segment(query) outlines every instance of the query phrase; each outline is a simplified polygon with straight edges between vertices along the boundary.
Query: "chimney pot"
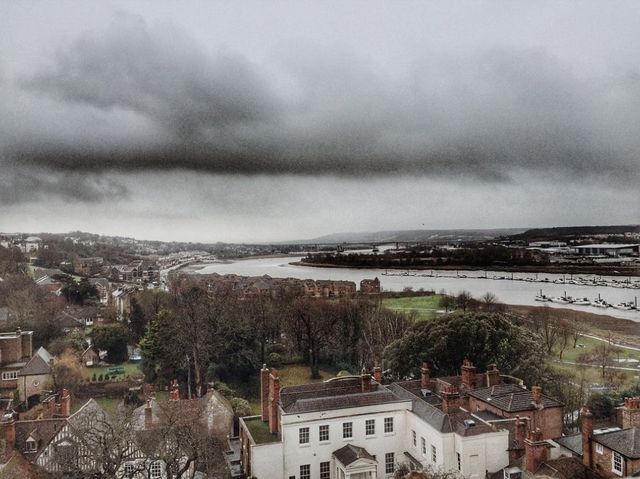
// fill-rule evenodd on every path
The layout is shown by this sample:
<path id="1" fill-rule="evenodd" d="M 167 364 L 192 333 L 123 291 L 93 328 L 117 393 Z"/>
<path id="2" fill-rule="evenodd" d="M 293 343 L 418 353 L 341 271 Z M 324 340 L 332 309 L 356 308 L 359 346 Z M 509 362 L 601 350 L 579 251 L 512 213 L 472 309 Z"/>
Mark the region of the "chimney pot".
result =
<path id="1" fill-rule="evenodd" d="M 532 401 L 537 404 L 541 403 L 542 389 L 539 385 L 534 385 L 531 390 L 532 392 Z"/>
<path id="2" fill-rule="evenodd" d="M 426 362 L 423 362 L 421 368 L 421 388 L 424 389 L 428 389 L 429 387 L 430 377 L 430 373 L 428 365 Z"/>
<path id="3" fill-rule="evenodd" d="M 371 392 L 371 375 L 367 372 L 365 368 L 363 367 L 361 371 L 360 382 L 361 380 L 361 392 L 366 393 Z"/>
<path id="4" fill-rule="evenodd" d="M 379 383 L 383 382 L 382 381 L 382 370 L 380 366 L 376 362 L 373 369 L 373 375 L 375 380 Z"/>
<path id="5" fill-rule="evenodd" d="M 466 389 L 471 390 L 475 388 L 476 372 L 476 368 L 468 358 L 464 358 L 461 370 L 461 381 Z"/>

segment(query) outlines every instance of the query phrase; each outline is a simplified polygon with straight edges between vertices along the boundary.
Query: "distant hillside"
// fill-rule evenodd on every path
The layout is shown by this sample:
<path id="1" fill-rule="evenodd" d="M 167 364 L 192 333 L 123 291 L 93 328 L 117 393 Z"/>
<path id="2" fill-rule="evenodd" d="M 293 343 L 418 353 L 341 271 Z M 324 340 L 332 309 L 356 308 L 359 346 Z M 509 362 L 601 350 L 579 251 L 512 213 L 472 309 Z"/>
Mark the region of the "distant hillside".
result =
<path id="1" fill-rule="evenodd" d="M 597 235 L 622 235 L 626 233 L 640 233 L 640 225 L 611 225 L 609 226 L 576 226 L 564 227 L 542 228 L 530 229 L 521 233 L 512 235 L 511 238 L 515 240 L 521 239 L 529 241 L 534 240 L 544 240 L 577 237 Z"/>
<path id="2" fill-rule="evenodd" d="M 296 243 L 328 244 L 343 243 L 371 243 L 394 242 L 433 242 L 456 241 L 467 241 L 488 240 L 504 236 L 511 236 L 521 233 L 526 229 L 507 228 L 503 229 L 474 229 L 430 230 L 399 230 L 372 232 L 348 232 L 331 234 L 308 240 L 298 241 Z"/>

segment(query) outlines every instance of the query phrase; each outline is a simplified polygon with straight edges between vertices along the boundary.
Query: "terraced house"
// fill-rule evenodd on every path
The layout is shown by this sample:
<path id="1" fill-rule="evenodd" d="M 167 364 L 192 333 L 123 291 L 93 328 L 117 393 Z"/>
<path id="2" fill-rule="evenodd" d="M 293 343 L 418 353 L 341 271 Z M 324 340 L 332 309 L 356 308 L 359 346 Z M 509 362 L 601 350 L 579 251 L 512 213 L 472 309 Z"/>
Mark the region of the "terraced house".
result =
<path id="1" fill-rule="evenodd" d="M 461 473 L 466 478 L 484 478 L 486 474 L 502 470 L 515 456 L 522 457 L 525 453 L 523 442 L 525 433 L 532 428 L 544 426 L 543 415 L 559 413 L 561 404 L 537 391 L 527 391 L 513 378 L 501 375 L 493 364 L 484 373 L 477 373 L 471 362 L 465 361 L 461 375 L 432 379 L 426 364 L 422 365 L 420 379 L 383 384 L 381 369 L 375 366 L 372 375 L 363 370 L 359 376 L 335 377 L 324 382 L 280 388 L 277 371 L 263 368 L 261 372 L 261 415 L 241 419 L 238 443 L 242 471 L 245 477 L 299 479 L 370 479 L 391 477 L 400 463 L 417 470 L 428 467 Z M 507 402 L 519 403 L 522 417 L 512 411 L 496 410 L 493 405 Z M 554 431 L 546 430 L 539 435 L 550 436 Z"/>

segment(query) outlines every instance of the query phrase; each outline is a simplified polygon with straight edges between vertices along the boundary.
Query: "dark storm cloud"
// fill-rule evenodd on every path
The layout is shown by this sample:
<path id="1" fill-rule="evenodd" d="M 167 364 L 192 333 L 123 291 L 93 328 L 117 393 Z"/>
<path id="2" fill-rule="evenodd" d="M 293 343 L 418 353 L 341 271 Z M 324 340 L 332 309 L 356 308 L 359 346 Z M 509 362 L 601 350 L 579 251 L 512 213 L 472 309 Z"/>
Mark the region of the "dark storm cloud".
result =
<path id="1" fill-rule="evenodd" d="M 221 51 L 212 57 L 205 55 L 200 47 L 182 32 L 169 26 L 153 29 L 148 28 L 142 18 L 126 14 L 119 14 L 105 34 L 84 33 L 67 49 L 58 52 L 53 66 L 25 83 L 28 88 L 51 94 L 65 101 L 90 105 L 101 109 L 120 108 L 129 109 L 147 116 L 161 123 L 181 137 L 189 138 L 208 128 L 229 127 L 271 117 L 273 113 L 273 104 L 264 83 L 253 70 L 253 66 L 241 56 Z"/>
<path id="2" fill-rule="evenodd" d="M 210 51 L 175 26 L 152 27 L 139 17 L 121 13 L 106 31 L 84 33 L 21 85 L 35 97 L 54 99 L 64 107 L 88 109 L 93 117 L 122 110 L 135 113 L 158 127 L 156 136 L 142 140 L 132 133 L 126 141 L 96 141 L 89 121 L 85 140 L 35 132 L 11 135 L 3 149 L 13 165 L 77 172 L 190 170 L 216 174 L 269 175 L 331 175 L 348 177 L 398 175 L 479 179 L 488 182 L 510 181 L 514 173 L 523 171 L 556 177 L 577 178 L 603 174 L 619 183 L 638 179 L 637 165 L 640 82 L 637 72 L 622 69 L 605 78 L 580 76 L 543 48 L 481 48 L 466 53 L 446 54 L 413 51 L 407 67 L 395 69 L 368 59 L 366 54 L 337 46 L 287 43 L 272 53 L 272 64 L 253 63 L 240 54 L 218 49 Z M 97 190 L 108 195 L 113 189 Z"/>

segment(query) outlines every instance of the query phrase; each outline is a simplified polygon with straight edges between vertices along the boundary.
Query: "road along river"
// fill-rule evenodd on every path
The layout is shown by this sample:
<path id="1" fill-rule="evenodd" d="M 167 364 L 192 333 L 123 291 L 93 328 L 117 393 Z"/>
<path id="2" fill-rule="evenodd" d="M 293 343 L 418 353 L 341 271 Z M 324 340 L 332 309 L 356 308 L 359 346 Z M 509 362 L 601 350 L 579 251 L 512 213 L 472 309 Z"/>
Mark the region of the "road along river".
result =
<path id="1" fill-rule="evenodd" d="M 614 317 L 640 321 L 640 311 L 636 310 L 625 311 L 612 308 L 599 308 L 591 306 L 580 306 L 571 304 L 543 303 L 535 301 L 535 296 L 542 290 L 544 295 L 552 297 L 561 296 L 565 293 L 574 298 L 587 298 L 592 301 L 600 297 L 610 304 L 617 304 L 621 302 L 633 302 L 636 296 L 640 296 L 640 290 L 603 286 L 592 286 L 552 283 L 557 279 L 562 279 L 564 275 L 540 273 L 539 277 L 548 277 L 551 283 L 530 282 L 507 279 L 492 279 L 501 276 L 511 279 L 512 273 L 489 271 L 486 278 L 478 278 L 486 273 L 480 271 L 409 270 L 405 272 L 389 270 L 389 275 L 382 269 L 362 269 L 297 266 L 289 263 L 300 261 L 302 257 L 269 257 L 260 258 L 192 265 L 188 269 L 201 274 L 235 274 L 245 276 L 257 276 L 268 275 L 272 277 L 325 280 L 347 280 L 356 282 L 358 286 L 361 279 L 379 277 L 383 290 L 392 291 L 401 291 L 406 288 L 442 291 L 452 294 L 467 290 L 476 299 L 488 292 L 495 294 L 500 302 L 508 304 L 538 306 L 545 304 L 551 307 L 569 308 L 574 310 L 609 315 Z M 532 277 L 535 273 L 513 273 L 514 278 Z M 625 278 L 602 277 L 603 280 L 620 280 Z M 421 276 L 433 274 L 438 277 Z M 456 277 L 456 273 L 467 278 Z"/>

